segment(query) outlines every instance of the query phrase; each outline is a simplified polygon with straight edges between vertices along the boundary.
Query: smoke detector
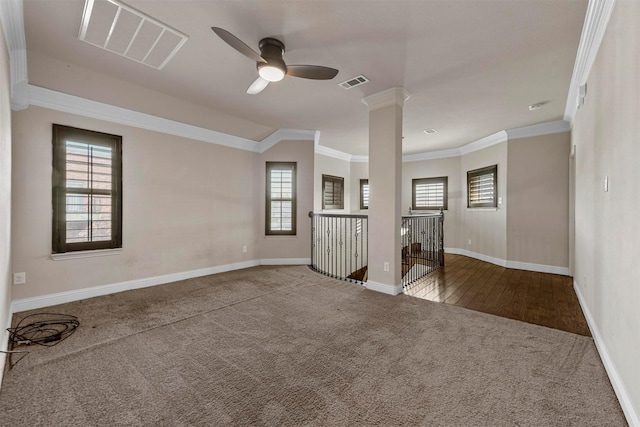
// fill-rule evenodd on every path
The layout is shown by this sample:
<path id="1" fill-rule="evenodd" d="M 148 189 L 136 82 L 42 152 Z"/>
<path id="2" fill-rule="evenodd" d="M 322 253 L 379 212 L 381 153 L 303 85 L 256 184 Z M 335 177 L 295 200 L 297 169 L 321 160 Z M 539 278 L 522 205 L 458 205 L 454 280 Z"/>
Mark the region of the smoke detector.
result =
<path id="1" fill-rule="evenodd" d="M 528 106 L 529 111 L 534 111 L 539 110 L 548 102 L 541 102 L 539 103 L 533 104 Z"/>

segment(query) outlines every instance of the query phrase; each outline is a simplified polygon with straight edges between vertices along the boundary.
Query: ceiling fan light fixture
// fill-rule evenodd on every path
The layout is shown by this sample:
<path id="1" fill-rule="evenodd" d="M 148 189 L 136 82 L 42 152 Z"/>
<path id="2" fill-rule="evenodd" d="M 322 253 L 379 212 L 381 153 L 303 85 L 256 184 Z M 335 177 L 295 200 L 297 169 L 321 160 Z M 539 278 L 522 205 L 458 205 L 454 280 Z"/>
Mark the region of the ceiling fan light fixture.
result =
<path id="1" fill-rule="evenodd" d="M 258 73 L 261 78 L 270 82 L 275 82 L 279 81 L 283 79 L 285 75 L 285 71 L 278 67 L 272 65 L 266 64 L 259 64 L 258 69 Z"/>

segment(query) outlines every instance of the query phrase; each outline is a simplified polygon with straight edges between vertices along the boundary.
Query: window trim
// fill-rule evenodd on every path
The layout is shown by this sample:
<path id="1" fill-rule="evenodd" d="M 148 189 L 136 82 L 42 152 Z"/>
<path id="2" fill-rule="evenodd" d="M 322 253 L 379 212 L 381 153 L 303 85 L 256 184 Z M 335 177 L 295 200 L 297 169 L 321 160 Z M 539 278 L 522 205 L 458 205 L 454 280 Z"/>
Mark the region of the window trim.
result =
<path id="1" fill-rule="evenodd" d="M 322 210 L 344 210 L 344 205 L 345 191 L 344 178 L 330 175 L 322 174 Z M 326 185 L 329 181 L 335 184 L 339 183 L 341 187 L 341 194 L 340 203 L 336 204 L 326 205 L 326 196 L 325 198 Z"/>
<path id="2" fill-rule="evenodd" d="M 412 179 L 412 210 L 448 210 L 448 176 L 443 176 L 439 177 L 417 178 Z M 433 206 L 422 206 L 420 207 L 416 206 L 416 185 L 423 184 L 437 184 L 442 183 L 444 188 L 443 195 L 443 205 Z"/>
<path id="3" fill-rule="evenodd" d="M 265 236 L 297 236 L 297 162 L 275 162 L 267 161 L 265 165 L 266 174 L 265 183 L 266 188 L 265 197 Z M 289 199 L 278 199 L 274 201 L 292 201 L 292 225 L 291 230 L 271 230 L 271 202 L 275 200 L 271 198 L 270 172 L 275 169 L 284 169 L 289 168 L 293 171 L 292 178 L 292 197 Z"/>
<path id="4" fill-rule="evenodd" d="M 57 254 L 82 251 L 96 251 L 108 249 L 117 249 L 122 248 L 122 136 L 61 125 L 53 123 L 52 128 L 52 246 L 52 253 Z M 88 242 L 78 242 L 66 243 L 66 236 L 66 157 L 67 153 L 64 142 L 72 138 L 76 138 L 81 142 L 93 145 L 106 146 L 112 148 L 111 177 L 112 181 L 111 196 L 112 218 L 111 239 L 107 240 Z"/>
<path id="5" fill-rule="evenodd" d="M 364 185 L 370 186 L 369 185 L 369 180 L 367 179 L 360 179 L 360 210 L 368 210 L 369 204 L 369 193 L 370 189 L 369 187 L 367 201 L 367 205 L 364 204 Z"/>
<path id="6" fill-rule="evenodd" d="M 493 165 L 473 170 L 467 172 L 467 208 L 473 209 L 476 208 L 498 208 L 498 164 Z M 485 202 L 473 202 L 471 199 L 471 183 L 473 178 L 489 174 L 489 173 L 493 173 L 493 197 L 491 201 Z"/>

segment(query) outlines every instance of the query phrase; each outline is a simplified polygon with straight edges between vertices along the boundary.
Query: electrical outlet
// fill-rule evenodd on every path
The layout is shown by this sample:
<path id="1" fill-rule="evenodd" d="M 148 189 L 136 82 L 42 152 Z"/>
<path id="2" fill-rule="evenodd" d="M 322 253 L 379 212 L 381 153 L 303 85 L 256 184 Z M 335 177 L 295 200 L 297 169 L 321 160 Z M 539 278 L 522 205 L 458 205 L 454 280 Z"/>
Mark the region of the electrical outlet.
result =
<path id="1" fill-rule="evenodd" d="M 383 267 L 384 271 L 387 272 L 390 270 L 389 262 L 384 262 Z"/>
<path id="2" fill-rule="evenodd" d="M 470 245 L 471 247 L 472 243 L 472 239 L 468 239 L 468 245 Z"/>
<path id="3" fill-rule="evenodd" d="M 26 273 L 24 272 L 20 272 L 18 273 L 14 273 L 13 280 L 13 284 L 16 285 L 25 284 L 26 282 Z"/>
<path id="4" fill-rule="evenodd" d="M 245 253 L 247 252 L 247 246 L 242 246 L 242 252 Z"/>

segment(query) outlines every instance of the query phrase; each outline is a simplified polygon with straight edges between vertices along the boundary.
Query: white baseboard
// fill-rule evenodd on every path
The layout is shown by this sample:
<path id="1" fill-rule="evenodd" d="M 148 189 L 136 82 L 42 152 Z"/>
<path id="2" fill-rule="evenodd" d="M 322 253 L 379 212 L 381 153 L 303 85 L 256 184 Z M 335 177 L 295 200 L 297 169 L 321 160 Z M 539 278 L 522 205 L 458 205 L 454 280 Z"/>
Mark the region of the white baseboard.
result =
<path id="1" fill-rule="evenodd" d="M 538 272 L 554 274 L 569 276 L 569 268 L 557 266 L 536 264 L 516 261 L 511 261 L 507 260 L 507 268 L 517 269 Z"/>
<path id="2" fill-rule="evenodd" d="M 311 265 L 311 258 L 279 258 L 277 259 L 264 259 L 260 260 L 260 265 Z"/>
<path id="3" fill-rule="evenodd" d="M 507 267 L 506 260 L 501 259 L 475 252 L 464 249 L 458 248 L 445 248 L 445 252 L 455 254 L 462 255 L 470 257 L 494 264 L 503 267 Z"/>
<path id="4" fill-rule="evenodd" d="M 516 269 L 538 272 L 563 275 L 569 276 L 569 268 L 565 267 L 546 265 L 516 261 L 511 261 L 493 257 L 483 254 L 459 248 L 445 248 L 445 252 L 448 253 L 462 255 L 470 257 L 494 264 L 502 267 Z"/>
<path id="5" fill-rule="evenodd" d="M 369 280 L 364 284 L 367 289 L 383 293 L 390 295 L 399 295 L 402 291 L 402 285 L 392 285 L 380 283 Z"/>
<path id="6" fill-rule="evenodd" d="M 598 327 L 585 301 L 577 282 L 574 279 L 574 289 L 578 298 L 579 302 L 588 324 L 597 349 L 616 395 L 630 427 L 640 427 L 640 417 L 626 388 L 623 380 L 617 370 L 613 361 L 610 356 Z"/>
<path id="7" fill-rule="evenodd" d="M 279 259 L 272 259 L 254 260 L 182 272 L 104 285 L 34 297 L 14 300 L 11 305 L 11 312 L 15 313 L 40 308 L 111 294 L 124 291 L 143 288 L 182 280 L 262 265 L 292 265 L 309 264 L 311 260 L 300 258 L 283 258 Z"/>

